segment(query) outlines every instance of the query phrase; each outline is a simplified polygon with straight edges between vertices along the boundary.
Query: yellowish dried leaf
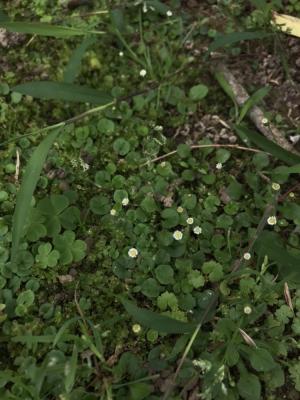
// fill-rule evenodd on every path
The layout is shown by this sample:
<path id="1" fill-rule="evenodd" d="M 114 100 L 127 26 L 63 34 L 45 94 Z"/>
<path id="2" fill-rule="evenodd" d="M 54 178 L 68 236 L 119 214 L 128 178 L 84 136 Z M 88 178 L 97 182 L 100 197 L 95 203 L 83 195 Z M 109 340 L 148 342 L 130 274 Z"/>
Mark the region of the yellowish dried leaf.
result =
<path id="1" fill-rule="evenodd" d="M 284 32 L 289 34 L 293 36 L 300 37 L 300 18 L 298 18 L 288 15 L 283 14 L 279 14 L 275 12 L 273 12 L 273 22 L 277 25 L 278 25 L 280 29 Z"/>

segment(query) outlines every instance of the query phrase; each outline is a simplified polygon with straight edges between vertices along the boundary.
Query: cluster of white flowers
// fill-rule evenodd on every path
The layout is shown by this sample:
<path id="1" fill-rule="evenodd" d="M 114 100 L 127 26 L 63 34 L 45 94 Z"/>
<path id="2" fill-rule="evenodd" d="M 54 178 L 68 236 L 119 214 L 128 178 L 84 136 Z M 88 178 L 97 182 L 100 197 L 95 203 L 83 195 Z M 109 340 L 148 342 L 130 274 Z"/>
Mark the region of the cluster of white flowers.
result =
<path id="1" fill-rule="evenodd" d="M 84 170 L 82 171 L 86 171 L 89 170 L 90 167 L 89 164 L 85 163 L 81 158 L 79 160 L 81 168 Z"/>

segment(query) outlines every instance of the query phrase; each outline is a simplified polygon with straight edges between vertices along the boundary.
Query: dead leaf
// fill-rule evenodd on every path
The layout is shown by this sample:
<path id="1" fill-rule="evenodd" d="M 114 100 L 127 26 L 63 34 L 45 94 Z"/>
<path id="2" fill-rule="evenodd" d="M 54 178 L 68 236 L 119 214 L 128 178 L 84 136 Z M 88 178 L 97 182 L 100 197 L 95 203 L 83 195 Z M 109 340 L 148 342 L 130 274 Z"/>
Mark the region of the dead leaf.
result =
<path id="1" fill-rule="evenodd" d="M 281 30 L 285 33 L 289 34 L 293 36 L 300 37 L 300 19 L 289 15 L 283 14 L 279 14 L 275 12 L 273 12 L 273 22 L 277 25 L 278 25 Z"/>

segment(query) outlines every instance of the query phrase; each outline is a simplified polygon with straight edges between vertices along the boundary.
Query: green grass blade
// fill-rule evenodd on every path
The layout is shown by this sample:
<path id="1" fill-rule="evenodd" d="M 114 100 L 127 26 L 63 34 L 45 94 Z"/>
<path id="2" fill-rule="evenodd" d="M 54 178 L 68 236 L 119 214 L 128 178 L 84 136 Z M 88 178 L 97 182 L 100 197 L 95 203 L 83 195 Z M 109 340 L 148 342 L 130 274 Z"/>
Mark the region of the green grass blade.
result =
<path id="1" fill-rule="evenodd" d="M 99 31 L 89 31 L 77 28 L 47 24 L 48 23 L 30 22 L 9 21 L 1 19 L 0 22 L 0 27 L 6 29 L 11 32 L 15 32 L 20 33 L 44 36 L 60 38 L 69 38 L 75 36 L 85 35 L 90 34 L 102 34 L 105 32 Z"/>
<path id="2" fill-rule="evenodd" d="M 258 89 L 256 92 L 255 91 L 243 105 L 240 112 L 238 120 L 237 119 L 237 124 L 240 124 L 249 111 L 263 99 L 270 92 L 271 88 L 267 87 L 266 87 Z"/>
<path id="3" fill-rule="evenodd" d="M 238 109 L 238 105 L 235 99 L 235 96 L 233 92 L 231 87 L 228 82 L 225 78 L 222 72 L 218 71 L 216 71 L 215 74 L 214 73 L 216 79 L 223 90 L 228 96 L 232 101 L 234 105 L 235 109 L 235 114 L 236 118 L 237 118 L 239 110 Z"/>
<path id="4" fill-rule="evenodd" d="M 21 185 L 17 195 L 15 210 L 13 215 L 12 232 L 11 262 L 13 269 L 15 263 L 26 220 L 30 206 L 31 200 L 39 178 L 48 153 L 59 132 L 58 130 L 55 130 L 44 139 L 34 151 L 27 165 Z"/>
<path id="5" fill-rule="evenodd" d="M 71 325 L 79 320 L 81 320 L 81 317 L 74 317 L 64 323 L 59 330 L 56 335 L 53 341 L 53 347 L 55 347 L 59 342 L 61 338 L 64 334 L 67 328 Z"/>
<path id="6" fill-rule="evenodd" d="M 209 47 L 207 51 L 206 55 L 208 55 L 212 52 L 216 51 L 216 50 L 225 46 L 234 44 L 242 41 L 249 40 L 262 39 L 268 37 L 269 37 L 273 34 L 267 32 L 261 31 L 255 31 L 251 32 L 244 31 L 246 32 L 236 32 L 225 34 L 218 34 L 215 38 L 214 40 Z"/>
<path id="7" fill-rule="evenodd" d="M 96 41 L 95 37 L 88 36 L 90 37 L 85 37 L 81 43 L 74 51 L 65 69 L 64 74 L 63 80 L 67 83 L 73 83 L 76 77 L 79 73 L 81 66 L 81 62 L 84 55 L 87 49 L 96 42 Z"/>
<path id="8" fill-rule="evenodd" d="M 300 270 L 299 266 L 300 262 L 300 258 L 288 252 L 284 247 L 280 239 L 279 235 L 273 232 L 268 231 L 264 231 L 256 242 L 254 246 L 254 250 L 263 258 L 266 254 L 269 259 L 277 263 L 279 269 L 280 275 L 284 280 L 296 283 L 300 283 Z"/>
<path id="9" fill-rule="evenodd" d="M 1 9 L 0 10 L 0 24 L 1 22 L 5 22 L 9 21 L 9 18 L 7 14 Z"/>
<path id="10" fill-rule="evenodd" d="M 136 306 L 133 302 L 122 298 L 121 301 L 127 312 L 139 323 L 144 326 L 155 330 L 159 332 L 173 334 L 180 334 L 192 332 L 195 328 L 197 324 L 188 323 L 184 322 L 159 314 L 153 312 Z"/>
<path id="11" fill-rule="evenodd" d="M 100 105 L 104 105 L 108 103 L 112 102 L 113 98 L 108 94 L 89 87 L 62 82 L 42 81 L 35 81 L 22 84 L 13 87 L 13 91 L 17 92 L 37 98 L 49 100 L 59 100 L 71 102 L 82 102 L 95 104 Z"/>
<path id="12" fill-rule="evenodd" d="M 78 351 L 76 345 L 74 345 L 72 355 L 70 361 L 67 361 L 67 364 L 65 368 L 65 379 L 64 383 L 65 385 L 65 389 L 68 394 L 72 391 L 75 381 L 76 373 L 77 369 L 78 355 Z"/>
<path id="13" fill-rule="evenodd" d="M 234 126 L 236 132 L 242 139 L 246 136 L 248 140 L 246 145 L 249 145 L 249 141 L 251 142 L 263 150 L 271 154 L 276 158 L 284 162 L 289 165 L 294 165 L 300 163 L 300 156 L 290 152 L 284 149 L 275 143 L 269 140 L 262 135 L 255 131 L 250 130 L 247 128 L 240 126 Z"/>

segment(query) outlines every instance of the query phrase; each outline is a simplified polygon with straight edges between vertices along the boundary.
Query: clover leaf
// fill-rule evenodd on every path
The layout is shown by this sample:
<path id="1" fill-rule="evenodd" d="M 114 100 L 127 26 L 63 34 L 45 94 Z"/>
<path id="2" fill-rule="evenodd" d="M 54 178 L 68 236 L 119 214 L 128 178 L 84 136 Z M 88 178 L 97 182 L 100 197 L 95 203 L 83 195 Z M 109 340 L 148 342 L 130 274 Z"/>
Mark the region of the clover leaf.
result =
<path id="1" fill-rule="evenodd" d="M 170 284 L 174 282 L 174 272 L 170 265 L 159 265 L 155 270 L 155 275 L 157 279 L 160 283 L 165 285 Z"/>
<path id="2" fill-rule="evenodd" d="M 65 231 L 64 233 L 55 237 L 53 241 L 55 248 L 59 252 L 60 256 L 60 260 L 63 265 L 69 264 L 74 261 L 76 262 L 80 261 L 85 257 L 86 253 L 86 249 L 87 247 L 85 242 L 81 240 L 75 240 L 75 233 L 72 231 Z"/>
<path id="3" fill-rule="evenodd" d="M 38 253 L 36 256 L 36 261 L 40 264 L 42 268 L 53 267 L 58 264 L 57 263 L 60 255 L 58 251 L 56 250 L 52 250 L 52 245 L 49 243 L 44 243 L 46 244 L 41 244 L 38 248 Z"/>
<path id="4" fill-rule="evenodd" d="M 52 237 L 53 237 L 60 233 L 62 227 L 66 229 L 75 229 L 78 224 L 80 220 L 80 213 L 77 207 L 73 206 L 69 207 L 70 202 L 68 198 L 64 195 L 50 195 L 52 196 L 43 199 L 38 202 L 37 208 L 46 219 L 45 226 L 47 230 L 47 234 Z"/>
<path id="5" fill-rule="evenodd" d="M 189 272 L 187 278 L 188 276 L 188 283 L 192 285 L 193 287 L 197 289 L 204 286 L 205 282 L 205 280 L 203 276 L 200 271 L 196 270 L 193 270 Z"/>
<path id="6" fill-rule="evenodd" d="M 217 262 L 212 260 L 212 261 L 205 262 L 202 267 L 202 271 L 206 274 L 208 274 L 208 277 L 211 282 L 216 282 L 220 281 L 223 277 L 224 276 L 223 269 L 222 265 Z"/>

